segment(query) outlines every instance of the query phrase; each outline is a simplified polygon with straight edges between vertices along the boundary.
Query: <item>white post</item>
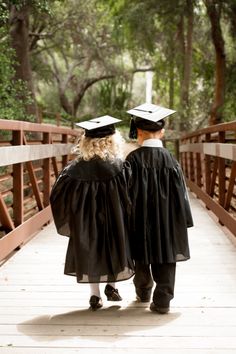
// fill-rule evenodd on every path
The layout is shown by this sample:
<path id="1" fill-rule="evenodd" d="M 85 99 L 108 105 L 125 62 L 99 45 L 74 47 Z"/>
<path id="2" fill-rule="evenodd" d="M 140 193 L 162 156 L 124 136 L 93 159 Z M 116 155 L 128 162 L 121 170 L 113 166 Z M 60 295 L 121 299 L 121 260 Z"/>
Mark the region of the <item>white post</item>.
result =
<path id="1" fill-rule="evenodd" d="M 148 103 L 152 103 L 152 88 L 153 72 L 151 71 L 147 71 L 146 74 L 146 102 Z"/>

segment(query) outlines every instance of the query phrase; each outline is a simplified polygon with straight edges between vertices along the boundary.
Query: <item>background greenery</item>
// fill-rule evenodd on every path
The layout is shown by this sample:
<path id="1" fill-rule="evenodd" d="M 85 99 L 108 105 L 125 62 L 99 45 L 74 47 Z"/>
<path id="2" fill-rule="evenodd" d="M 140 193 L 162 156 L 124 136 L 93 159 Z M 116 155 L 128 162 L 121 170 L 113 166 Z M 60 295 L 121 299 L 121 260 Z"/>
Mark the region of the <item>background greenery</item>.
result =
<path id="1" fill-rule="evenodd" d="M 40 0 L 9 0 L 0 2 L 0 119 L 10 119 L 40 121 L 43 115 L 45 121 L 55 120 L 56 113 L 60 113 L 63 124 L 72 125 L 77 121 L 107 114 L 123 119 L 126 125 L 130 117 L 124 112 L 129 108 L 145 102 L 145 73 L 150 70 L 154 72 L 152 102 L 178 110 L 174 120 L 170 121 L 169 125 L 174 135 L 209 125 L 236 119 L 236 84 L 236 0 L 100 0 Z"/>

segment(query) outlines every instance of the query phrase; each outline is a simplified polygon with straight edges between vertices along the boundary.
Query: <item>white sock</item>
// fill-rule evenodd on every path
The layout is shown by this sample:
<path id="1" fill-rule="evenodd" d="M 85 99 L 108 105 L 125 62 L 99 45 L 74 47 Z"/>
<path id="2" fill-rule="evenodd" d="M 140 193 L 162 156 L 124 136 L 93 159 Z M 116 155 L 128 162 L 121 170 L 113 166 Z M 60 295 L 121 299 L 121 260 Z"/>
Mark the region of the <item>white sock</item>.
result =
<path id="1" fill-rule="evenodd" d="M 102 297 L 100 296 L 100 292 L 99 283 L 93 283 L 89 284 L 90 286 L 90 296 L 93 296 L 94 295 L 98 297 Z"/>

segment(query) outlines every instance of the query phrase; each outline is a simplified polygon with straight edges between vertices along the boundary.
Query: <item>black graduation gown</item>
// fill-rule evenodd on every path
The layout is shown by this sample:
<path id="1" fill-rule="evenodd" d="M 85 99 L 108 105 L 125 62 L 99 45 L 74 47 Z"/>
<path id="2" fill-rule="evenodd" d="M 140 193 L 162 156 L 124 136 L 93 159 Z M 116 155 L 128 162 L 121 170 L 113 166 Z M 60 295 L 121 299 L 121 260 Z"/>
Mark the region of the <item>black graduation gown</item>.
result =
<path id="1" fill-rule="evenodd" d="M 58 178 L 53 187 L 50 198 L 51 206 L 56 227 L 59 234 L 70 237 L 67 250 L 64 273 L 68 275 L 76 276 L 78 282 L 92 283 L 95 282 L 111 282 L 123 280 L 130 278 L 133 274 L 133 265 L 129 248 L 127 231 L 128 219 L 128 214 L 130 210 L 130 202 L 127 187 L 127 181 L 130 176 L 130 168 L 120 160 L 113 163 L 98 158 L 88 161 L 74 161 L 65 168 Z"/>
<path id="2" fill-rule="evenodd" d="M 166 148 L 160 147 L 140 147 L 129 154 L 126 159 L 131 163 L 132 177 L 132 183 L 130 193 L 132 204 L 131 229 L 130 236 L 131 250 L 133 259 L 141 262 L 145 264 L 170 263 L 186 260 L 190 257 L 187 231 L 187 227 L 193 226 L 193 222 L 190 207 L 188 196 L 181 168 L 179 164 Z"/>

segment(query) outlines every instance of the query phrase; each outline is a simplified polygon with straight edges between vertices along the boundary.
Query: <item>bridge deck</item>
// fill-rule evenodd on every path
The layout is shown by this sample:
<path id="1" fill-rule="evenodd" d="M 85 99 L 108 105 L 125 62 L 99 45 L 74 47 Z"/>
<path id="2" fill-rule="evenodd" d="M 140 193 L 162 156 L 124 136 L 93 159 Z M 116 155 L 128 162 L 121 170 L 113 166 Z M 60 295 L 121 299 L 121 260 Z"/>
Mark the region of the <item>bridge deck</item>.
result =
<path id="1" fill-rule="evenodd" d="M 124 299 L 119 305 L 104 300 L 104 307 L 95 313 L 88 310 L 89 285 L 78 285 L 73 278 L 62 275 L 67 238 L 57 235 L 53 224 L 46 227 L 32 240 L 19 251 L 6 263 L 0 268 L 0 354 L 25 354 L 70 354 L 74 353 L 87 354 L 125 353 L 134 354 L 152 354 L 156 353 L 171 354 L 236 353 L 236 248 L 219 225 L 212 218 L 201 203 L 191 196 L 192 209 L 196 226 L 189 230 L 189 234 L 192 258 L 189 262 L 178 263 L 175 298 L 172 302 L 171 312 L 167 315 L 152 314 L 145 305 L 136 302 L 132 280 L 120 283 L 119 290 Z"/>

